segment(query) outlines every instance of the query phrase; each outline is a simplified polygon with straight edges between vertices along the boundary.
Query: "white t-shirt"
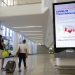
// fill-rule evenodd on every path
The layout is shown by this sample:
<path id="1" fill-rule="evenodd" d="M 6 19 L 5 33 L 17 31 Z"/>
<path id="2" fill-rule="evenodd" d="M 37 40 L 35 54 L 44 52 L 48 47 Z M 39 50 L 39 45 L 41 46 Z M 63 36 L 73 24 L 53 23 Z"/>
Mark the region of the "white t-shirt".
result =
<path id="1" fill-rule="evenodd" d="M 26 49 L 28 53 L 28 49 L 27 44 L 19 44 L 18 46 L 18 50 L 20 46 L 20 53 L 26 53 Z"/>

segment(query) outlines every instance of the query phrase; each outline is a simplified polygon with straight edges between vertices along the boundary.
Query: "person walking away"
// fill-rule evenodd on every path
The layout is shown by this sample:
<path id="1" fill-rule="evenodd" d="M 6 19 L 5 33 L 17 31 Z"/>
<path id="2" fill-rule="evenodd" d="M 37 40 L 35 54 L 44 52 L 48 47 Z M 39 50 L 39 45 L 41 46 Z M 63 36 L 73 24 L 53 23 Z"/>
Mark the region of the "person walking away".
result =
<path id="1" fill-rule="evenodd" d="M 25 70 L 27 68 L 26 63 L 26 59 L 28 56 L 28 50 L 26 42 L 26 40 L 24 40 L 23 39 L 22 44 L 19 44 L 17 54 L 18 52 L 19 61 L 18 65 L 19 69 L 19 72 L 21 72 L 21 63 L 23 59 L 23 61 Z"/>

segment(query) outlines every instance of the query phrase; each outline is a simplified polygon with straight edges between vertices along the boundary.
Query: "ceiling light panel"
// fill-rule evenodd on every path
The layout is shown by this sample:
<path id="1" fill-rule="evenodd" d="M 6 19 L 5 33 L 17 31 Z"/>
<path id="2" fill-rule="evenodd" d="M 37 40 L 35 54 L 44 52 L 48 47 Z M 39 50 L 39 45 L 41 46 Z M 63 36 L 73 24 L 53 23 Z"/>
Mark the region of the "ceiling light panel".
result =
<path id="1" fill-rule="evenodd" d="M 30 38 L 43 38 L 43 36 L 38 36 L 40 37 L 36 36 L 38 37 L 34 36 L 32 37 L 27 37 Z"/>
<path id="2" fill-rule="evenodd" d="M 31 39 L 44 39 L 42 38 L 28 38 Z"/>
<path id="3" fill-rule="evenodd" d="M 23 32 L 43 32 L 41 31 L 20 31 Z"/>
<path id="4" fill-rule="evenodd" d="M 25 34 L 28 35 L 44 35 L 42 34 Z"/>
<path id="5" fill-rule="evenodd" d="M 19 27 L 12 27 L 17 29 L 20 28 L 37 28 L 35 27 L 40 28 L 42 28 L 42 26 L 23 26 Z"/>
<path id="6" fill-rule="evenodd" d="M 35 37 L 37 38 L 33 37 L 29 37 L 29 38 L 34 39 L 44 39 L 42 38 Z"/>
<path id="7" fill-rule="evenodd" d="M 43 37 L 43 35 L 24 35 L 27 37 Z"/>

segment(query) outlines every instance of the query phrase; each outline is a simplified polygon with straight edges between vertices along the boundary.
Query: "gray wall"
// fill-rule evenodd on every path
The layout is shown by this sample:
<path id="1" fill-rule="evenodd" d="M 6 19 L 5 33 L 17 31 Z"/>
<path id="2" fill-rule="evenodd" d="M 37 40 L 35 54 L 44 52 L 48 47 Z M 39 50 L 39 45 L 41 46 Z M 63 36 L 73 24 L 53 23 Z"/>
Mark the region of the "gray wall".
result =
<path id="1" fill-rule="evenodd" d="M 44 45 L 38 45 L 37 48 L 37 54 L 47 54 L 48 52 L 48 48 Z"/>

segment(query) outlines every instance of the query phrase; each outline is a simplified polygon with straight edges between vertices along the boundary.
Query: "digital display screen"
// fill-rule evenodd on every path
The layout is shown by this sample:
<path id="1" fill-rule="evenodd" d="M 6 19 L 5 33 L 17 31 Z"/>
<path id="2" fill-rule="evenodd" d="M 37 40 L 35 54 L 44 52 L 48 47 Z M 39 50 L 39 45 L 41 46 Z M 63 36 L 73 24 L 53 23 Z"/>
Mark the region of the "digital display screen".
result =
<path id="1" fill-rule="evenodd" d="M 61 4 L 62 3 L 58 4 L 54 4 L 54 19 L 55 23 L 54 21 L 55 25 L 54 23 L 55 27 L 55 31 L 54 29 L 55 33 L 55 42 L 56 48 L 64 48 L 75 47 L 75 3 L 65 3 Z"/>

